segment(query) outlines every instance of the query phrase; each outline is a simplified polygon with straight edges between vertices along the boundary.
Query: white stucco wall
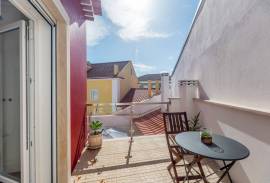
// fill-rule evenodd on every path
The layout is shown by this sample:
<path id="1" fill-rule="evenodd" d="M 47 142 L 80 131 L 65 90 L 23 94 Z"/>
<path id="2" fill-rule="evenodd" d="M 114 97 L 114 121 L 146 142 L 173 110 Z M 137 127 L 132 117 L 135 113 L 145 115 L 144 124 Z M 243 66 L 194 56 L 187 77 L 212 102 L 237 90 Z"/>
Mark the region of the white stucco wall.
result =
<path id="1" fill-rule="evenodd" d="M 112 80 L 112 103 L 118 103 L 120 100 L 120 80 L 119 78 L 115 78 L 113 79 Z"/>
<path id="2" fill-rule="evenodd" d="M 217 1 L 213 0 L 207 0 L 201 13 L 194 27 L 189 41 L 175 73 L 172 78 L 173 82 L 180 79 L 199 79 L 202 89 L 206 91 L 205 97 L 217 100 L 225 100 L 228 102 L 261 108 L 270 108 L 270 87 L 269 82 L 270 72 L 270 64 L 269 60 L 270 56 L 269 48 L 270 40 L 270 1 L 260 0 L 221 0 Z"/>
<path id="3" fill-rule="evenodd" d="M 270 1 L 264 0 L 206 0 L 201 13 L 195 23 L 188 42 L 172 77 L 172 86 L 179 80 L 199 80 L 200 84 L 199 91 L 201 98 L 217 101 L 238 106 L 243 106 L 259 110 L 270 111 L 270 53 L 269 49 L 270 41 Z M 270 148 L 270 119 L 269 117 L 233 109 L 197 102 L 194 104 L 202 114 L 201 119 L 207 127 L 212 128 L 215 132 L 229 136 L 245 144 L 250 150 L 251 154 L 249 158 L 240 162 L 234 168 L 231 173 L 235 182 L 252 183 L 266 183 L 270 182 L 269 169 L 270 160 L 269 156 Z M 178 88 L 173 87 L 174 91 L 172 92 L 176 97 Z"/>

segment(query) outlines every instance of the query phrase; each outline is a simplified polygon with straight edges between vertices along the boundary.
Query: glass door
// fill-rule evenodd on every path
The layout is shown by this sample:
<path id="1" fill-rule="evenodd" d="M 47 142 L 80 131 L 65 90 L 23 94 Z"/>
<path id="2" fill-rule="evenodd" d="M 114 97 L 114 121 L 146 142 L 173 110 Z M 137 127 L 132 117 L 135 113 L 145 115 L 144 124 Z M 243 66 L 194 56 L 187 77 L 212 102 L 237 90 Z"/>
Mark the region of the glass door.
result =
<path id="1" fill-rule="evenodd" d="M 26 50 L 26 38 L 25 21 L 19 21 L 4 27 L 0 27 L 0 100 L 0 173 L 0 182 L 27 182 L 28 178 L 29 162 L 28 132 L 28 127 L 26 117 Z"/>

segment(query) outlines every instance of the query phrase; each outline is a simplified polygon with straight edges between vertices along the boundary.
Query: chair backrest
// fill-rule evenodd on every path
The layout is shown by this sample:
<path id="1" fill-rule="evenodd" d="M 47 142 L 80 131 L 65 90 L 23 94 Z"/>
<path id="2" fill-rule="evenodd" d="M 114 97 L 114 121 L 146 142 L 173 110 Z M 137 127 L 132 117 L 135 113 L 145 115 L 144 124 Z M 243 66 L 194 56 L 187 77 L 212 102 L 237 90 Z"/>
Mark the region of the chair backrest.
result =
<path id="1" fill-rule="evenodd" d="M 189 128 L 187 116 L 186 112 L 179 112 L 175 113 L 163 113 L 163 118 L 164 122 L 165 132 L 167 134 L 177 134 L 185 131 L 189 131 Z"/>

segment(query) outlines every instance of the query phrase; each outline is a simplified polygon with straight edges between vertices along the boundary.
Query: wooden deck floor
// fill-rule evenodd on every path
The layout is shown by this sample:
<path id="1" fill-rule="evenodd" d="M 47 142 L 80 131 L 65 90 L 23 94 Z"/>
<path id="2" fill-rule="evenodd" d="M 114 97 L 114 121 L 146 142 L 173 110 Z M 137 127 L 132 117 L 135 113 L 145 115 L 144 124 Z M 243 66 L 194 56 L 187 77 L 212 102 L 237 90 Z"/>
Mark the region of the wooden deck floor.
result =
<path id="1" fill-rule="evenodd" d="M 134 142 L 130 144 L 128 138 L 109 140 L 104 141 L 102 149 L 93 151 L 85 150 L 73 173 L 72 179 L 73 183 L 151 183 L 171 183 L 173 182 L 171 177 L 167 170 L 167 166 L 170 164 L 168 151 L 164 135 L 156 135 L 154 136 L 150 136 L 134 137 Z M 206 174 L 209 174 L 218 168 L 216 162 L 207 160 L 203 162 L 203 167 Z M 213 182 L 217 180 L 219 176 L 217 173 L 208 178 L 209 182 Z M 184 168 L 179 168 L 179 173 L 184 175 Z M 223 183 L 228 182 L 226 177 Z"/>

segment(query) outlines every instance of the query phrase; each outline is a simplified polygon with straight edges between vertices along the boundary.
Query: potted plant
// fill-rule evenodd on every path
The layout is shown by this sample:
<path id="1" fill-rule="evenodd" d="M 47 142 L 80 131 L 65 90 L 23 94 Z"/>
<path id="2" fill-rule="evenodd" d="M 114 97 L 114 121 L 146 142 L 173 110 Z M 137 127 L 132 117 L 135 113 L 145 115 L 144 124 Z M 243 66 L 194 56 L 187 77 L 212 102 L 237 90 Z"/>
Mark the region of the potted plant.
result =
<path id="1" fill-rule="evenodd" d="M 206 130 L 205 130 L 201 132 L 201 140 L 204 144 L 209 145 L 213 144 L 212 143 L 212 137 L 211 133 Z"/>
<path id="2" fill-rule="evenodd" d="M 201 127 L 201 126 L 199 122 L 201 121 L 199 119 L 200 115 L 200 111 L 199 113 L 195 115 L 192 119 L 188 121 L 189 129 L 191 131 L 199 131 Z"/>
<path id="3" fill-rule="evenodd" d="M 201 128 L 199 117 L 200 117 L 200 112 L 196 114 L 192 119 L 188 121 L 189 129 L 191 131 L 200 131 L 200 137 L 202 142 L 207 145 L 211 145 L 212 143 L 212 135 L 211 131 L 206 128 Z"/>
<path id="4" fill-rule="evenodd" d="M 102 128 L 103 124 L 100 121 L 96 120 L 97 121 L 92 121 L 89 125 L 89 126 L 91 130 L 88 137 L 88 148 L 91 149 L 97 149 L 101 148 L 102 144 L 102 133 L 103 129 Z"/>

